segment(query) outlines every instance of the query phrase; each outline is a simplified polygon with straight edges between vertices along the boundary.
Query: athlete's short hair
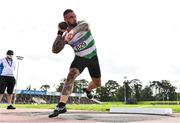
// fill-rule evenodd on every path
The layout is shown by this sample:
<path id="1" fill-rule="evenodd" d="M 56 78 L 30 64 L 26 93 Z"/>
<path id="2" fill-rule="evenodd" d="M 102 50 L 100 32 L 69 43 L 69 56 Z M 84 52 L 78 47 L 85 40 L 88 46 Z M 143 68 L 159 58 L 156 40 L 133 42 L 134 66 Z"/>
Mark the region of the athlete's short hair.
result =
<path id="1" fill-rule="evenodd" d="M 68 13 L 73 12 L 75 12 L 71 9 L 66 9 L 63 14 L 64 18 Z"/>

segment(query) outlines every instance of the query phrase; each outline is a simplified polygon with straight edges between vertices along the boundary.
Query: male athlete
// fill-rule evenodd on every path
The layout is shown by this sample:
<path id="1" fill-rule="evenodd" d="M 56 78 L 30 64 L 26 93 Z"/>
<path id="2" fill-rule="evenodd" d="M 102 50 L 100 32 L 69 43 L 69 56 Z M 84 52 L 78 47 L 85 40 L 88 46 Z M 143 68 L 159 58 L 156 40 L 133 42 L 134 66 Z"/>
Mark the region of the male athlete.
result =
<path id="1" fill-rule="evenodd" d="M 63 44 L 69 44 L 73 49 L 75 53 L 75 57 L 70 67 L 69 73 L 67 77 L 67 79 L 64 84 L 59 102 L 52 114 L 49 115 L 50 118 L 58 116 L 59 114 L 67 112 L 66 107 L 66 103 L 68 99 L 68 98 L 72 92 L 74 84 L 74 81 L 77 76 L 80 75 L 83 70 L 87 67 L 92 80 L 87 87 L 82 90 L 88 95 L 86 96 L 90 99 L 93 97 L 91 93 L 92 89 L 94 89 L 101 86 L 101 74 L 100 69 L 95 42 L 94 38 L 93 38 L 89 28 L 89 26 L 86 22 L 82 21 L 81 22 L 77 22 L 76 15 L 73 10 L 69 9 L 68 9 L 63 12 L 64 20 L 68 26 L 67 30 L 63 35 L 62 37 L 58 36 L 57 37 L 55 41 L 59 40 L 59 41 L 63 39 L 65 43 Z"/>

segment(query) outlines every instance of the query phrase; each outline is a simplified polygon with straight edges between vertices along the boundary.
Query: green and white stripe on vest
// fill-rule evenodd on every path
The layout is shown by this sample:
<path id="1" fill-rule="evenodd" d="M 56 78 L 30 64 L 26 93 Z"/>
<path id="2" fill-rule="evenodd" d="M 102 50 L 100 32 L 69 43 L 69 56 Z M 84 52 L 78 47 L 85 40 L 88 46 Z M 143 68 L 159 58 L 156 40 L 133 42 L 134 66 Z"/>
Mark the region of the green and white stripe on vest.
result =
<path id="1" fill-rule="evenodd" d="M 90 31 L 80 31 L 82 32 L 78 32 L 69 43 L 73 49 L 76 55 L 82 57 L 90 59 L 97 54 L 96 49 L 94 38 L 93 39 L 92 35 Z"/>

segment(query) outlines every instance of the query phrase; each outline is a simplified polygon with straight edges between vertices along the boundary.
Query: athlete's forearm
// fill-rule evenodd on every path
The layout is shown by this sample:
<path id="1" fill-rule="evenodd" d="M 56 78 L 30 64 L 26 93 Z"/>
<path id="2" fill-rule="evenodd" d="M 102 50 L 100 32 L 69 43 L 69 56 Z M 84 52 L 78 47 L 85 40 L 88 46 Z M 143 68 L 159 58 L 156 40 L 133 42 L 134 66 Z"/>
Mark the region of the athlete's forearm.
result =
<path id="1" fill-rule="evenodd" d="M 53 44 L 52 49 L 53 54 L 54 53 L 58 53 L 64 48 L 65 44 L 65 42 L 61 35 L 57 35 L 57 36 Z"/>

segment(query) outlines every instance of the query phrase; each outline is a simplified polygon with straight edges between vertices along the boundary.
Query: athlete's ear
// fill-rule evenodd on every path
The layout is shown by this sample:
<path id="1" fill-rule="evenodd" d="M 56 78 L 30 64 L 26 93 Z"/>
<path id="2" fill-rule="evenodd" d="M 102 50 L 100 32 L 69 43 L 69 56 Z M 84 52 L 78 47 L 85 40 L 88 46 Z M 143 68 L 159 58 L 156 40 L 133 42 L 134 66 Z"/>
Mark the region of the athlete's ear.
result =
<path id="1" fill-rule="evenodd" d="M 67 16 L 66 17 L 65 15 L 64 20 L 67 24 Z"/>

